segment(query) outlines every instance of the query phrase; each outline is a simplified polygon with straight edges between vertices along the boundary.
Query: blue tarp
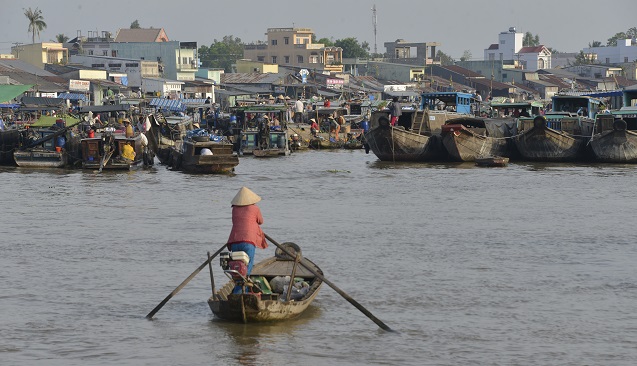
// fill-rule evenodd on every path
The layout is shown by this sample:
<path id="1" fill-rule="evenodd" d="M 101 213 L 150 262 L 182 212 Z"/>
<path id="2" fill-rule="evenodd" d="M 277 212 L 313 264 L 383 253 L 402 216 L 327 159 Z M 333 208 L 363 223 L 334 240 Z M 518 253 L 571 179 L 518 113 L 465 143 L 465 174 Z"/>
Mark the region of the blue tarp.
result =
<path id="1" fill-rule="evenodd" d="M 87 101 L 87 99 L 86 95 L 78 93 L 60 93 L 57 98 L 73 100 L 78 100 Z"/>
<path id="2" fill-rule="evenodd" d="M 10 104 L 0 103 L 0 108 L 19 108 L 20 106 L 20 104 Z"/>
<path id="3" fill-rule="evenodd" d="M 153 98 L 150 103 L 151 106 L 155 106 L 158 109 L 165 109 L 173 111 L 182 111 L 182 112 L 186 110 L 186 106 L 178 100 L 161 98 Z"/>

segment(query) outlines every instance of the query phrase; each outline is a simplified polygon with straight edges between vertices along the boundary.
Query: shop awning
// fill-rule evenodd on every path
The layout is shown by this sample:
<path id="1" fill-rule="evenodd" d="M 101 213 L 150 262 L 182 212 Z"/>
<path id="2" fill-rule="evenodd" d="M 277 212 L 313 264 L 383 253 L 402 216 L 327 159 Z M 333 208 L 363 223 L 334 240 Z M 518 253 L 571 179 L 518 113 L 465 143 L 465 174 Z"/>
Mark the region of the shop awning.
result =
<path id="1" fill-rule="evenodd" d="M 33 85 L 0 85 L 0 102 L 7 102 L 13 99 L 22 94 L 26 91 L 32 88 Z"/>
<path id="2" fill-rule="evenodd" d="M 186 107 L 178 100 L 174 99 L 158 98 L 153 98 L 150 103 L 151 106 L 155 106 L 158 109 L 165 109 L 173 111 L 185 111 Z"/>

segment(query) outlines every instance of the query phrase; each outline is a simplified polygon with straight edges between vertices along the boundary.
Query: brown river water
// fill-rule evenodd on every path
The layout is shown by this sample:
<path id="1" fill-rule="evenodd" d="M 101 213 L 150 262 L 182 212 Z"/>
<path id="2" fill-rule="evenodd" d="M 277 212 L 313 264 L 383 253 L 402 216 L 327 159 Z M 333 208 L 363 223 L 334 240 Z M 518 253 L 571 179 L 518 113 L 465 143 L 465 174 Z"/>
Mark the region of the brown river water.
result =
<path id="1" fill-rule="evenodd" d="M 637 236 L 635 215 L 637 166 L 516 163 L 504 168 L 482 168 L 469 164 L 385 164 L 363 151 L 303 151 L 275 159 L 242 158 L 234 176 L 192 175 L 171 171 L 162 166 L 128 172 L 103 172 L 75 170 L 31 170 L 0 166 L 2 214 L 0 224 L 0 364 L 5 365 L 489 365 L 633 365 L 637 359 Z M 231 225 L 230 200 L 243 184 L 262 196 L 263 231 L 279 242 L 294 241 L 324 272 L 326 277 L 394 330 L 387 333 L 325 284 L 309 311 L 296 320 L 269 324 L 236 324 L 215 320 L 206 302 L 211 292 L 209 273 L 204 270 L 149 321 L 144 316 L 226 241 Z M 273 255 L 274 246 L 256 252 L 257 260 Z M 225 278 L 214 260 L 215 279 L 221 284 Z"/>

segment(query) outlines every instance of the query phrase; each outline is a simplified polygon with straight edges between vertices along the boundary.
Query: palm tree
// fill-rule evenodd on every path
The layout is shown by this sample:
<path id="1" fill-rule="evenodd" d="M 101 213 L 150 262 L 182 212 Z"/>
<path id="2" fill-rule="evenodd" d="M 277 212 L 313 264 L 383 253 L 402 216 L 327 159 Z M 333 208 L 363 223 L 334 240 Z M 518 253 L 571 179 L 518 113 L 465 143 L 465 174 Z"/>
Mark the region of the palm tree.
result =
<path id="1" fill-rule="evenodd" d="M 35 43 L 35 39 L 36 33 L 39 37 L 40 32 L 48 26 L 43 19 L 42 12 L 38 7 L 34 10 L 28 8 L 23 14 L 28 18 L 29 22 L 28 32 L 32 32 L 32 43 Z"/>
<path id="2" fill-rule="evenodd" d="M 59 34 L 55 36 L 55 40 L 54 41 L 58 43 L 66 43 L 69 39 L 69 37 L 63 34 Z"/>

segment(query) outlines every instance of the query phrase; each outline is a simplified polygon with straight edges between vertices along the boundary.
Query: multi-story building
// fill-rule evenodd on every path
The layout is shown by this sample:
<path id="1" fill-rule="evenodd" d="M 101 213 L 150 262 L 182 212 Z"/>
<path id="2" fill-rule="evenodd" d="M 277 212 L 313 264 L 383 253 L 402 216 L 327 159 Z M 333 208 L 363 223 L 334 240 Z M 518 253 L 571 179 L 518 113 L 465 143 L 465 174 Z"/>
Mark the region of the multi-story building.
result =
<path id="1" fill-rule="evenodd" d="M 584 48 L 583 53 L 587 55 L 598 63 L 605 65 L 616 65 L 637 62 L 637 42 L 631 39 L 623 39 L 617 41 L 617 46 L 594 47 Z"/>
<path id="2" fill-rule="evenodd" d="M 501 32 L 498 37 L 500 41 L 496 44 L 491 44 L 488 48 L 484 50 L 484 60 L 489 61 L 497 61 L 502 62 L 511 60 L 515 61 L 518 67 L 533 71 L 540 69 L 547 69 L 551 68 L 551 53 L 545 45 L 541 45 L 530 47 L 524 47 L 523 42 L 524 34 L 516 31 L 515 27 L 510 27 L 507 32 Z"/>
<path id="3" fill-rule="evenodd" d="M 12 53 L 16 58 L 42 69 L 44 69 L 45 64 L 65 64 L 68 62 L 69 54 L 69 50 L 59 43 L 46 42 L 48 43 L 39 43 L 20 45 L 12 47 Z"/>
<path id="4" fill-rule="evenodd" d="M 315 33 L 309 28 L 268 28 L 266 33 L 267 39 L 267 43 L 263 44 L 244 45 L 244 58 L 254 61 L 276 64 L 283 66 L 288 66 L 333 72 L 342 72 L 343 68 L 342 61 L 342 47 L 327 47 L 323 44 L 316 44 L 312 43 L 312 37 Z"/>
<path id="5" fill-rule="evenodd" d="M 384 44 L 389 62 L 393 62 L 405 64 L 425 65 L 436 64 L 440 64 L 439 60 L 436 60 L 436 47 L 440 46 L 440 43 L 436 42 L 408 42 L 402 39 L 399 39 L 394 42 L 385 42 Z"/>

